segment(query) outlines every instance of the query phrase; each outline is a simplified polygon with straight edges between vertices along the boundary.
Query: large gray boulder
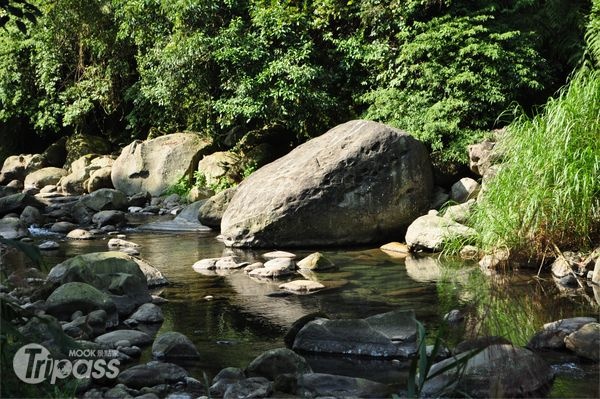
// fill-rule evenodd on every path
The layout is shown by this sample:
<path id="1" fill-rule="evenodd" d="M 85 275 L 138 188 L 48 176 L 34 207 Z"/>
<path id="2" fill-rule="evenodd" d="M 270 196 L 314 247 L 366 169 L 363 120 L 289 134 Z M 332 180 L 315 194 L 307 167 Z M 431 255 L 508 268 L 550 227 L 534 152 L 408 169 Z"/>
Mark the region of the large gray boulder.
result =
<path id="1" fill-rule="evenodd" d="M 152 361 L 146 364 L 136 365 L 120 373 L 118 377 L 118 382 L 123 384 L 130 388 L 139 389 L 146 387 L 152 387 L 163 384 L 174 384 L 178 382 L 183 382 L 190 375 L 186 370 L 181 367 L 171 363 L 167 363 Z"/>
<path id="2" fill-rule="evenodd" d="M 85 193 L 91 174 L 101 169 L 109 168 L 109 172 L 114 160 L 111 156 L 98 156 L 95 154 L 87 154 L 72 162 L 70 166 L 70 173 L 61 179 L 60 184 L 61 187 L 64 192 L 73 193 Z M 112 188 L 112 182 L 111 184 L 105 188 Z"/>
<path id="3" fill-rule="evenodd" d="M 178 332 L 171 331 L 162 334 L 158 337 L 157 337 L 152 346 L 152 356 L 159 360 L 165 360 L 165 359 L 176 362 L 194 359 L 198 359 L 200 355 L 197 349 L 188 337 Z"/>
<path id="4" fill-rule="evenodd" d="M 200 208 L 198 218 L 203 225 L 219 230 L 223 215 L 235 193 L 238 187 L 232 187 L 218 193 L 206 200 Z"/>
<path id="5" fill-rule="evenodd" d="M 577 317 L 573 318 L 563 319 L 544 324 L 543 329 L 537 332 L 530 340 L 527 345 L 528 348 L 533 349 L 561 349 L 565 348 L 565 338 L 579 329 L 586 324 L 596 322 L 597 320 L 591 317 Z"/>
<path id="6" fill-rule="evenodd" d="M 81 198 L 80 203 L 86 207 L 96 212 L 107 210 L 119 210 L 123 211 L 127 210 L 128 204 L 128 200 L 123 192 L 113 189 L 103 188 L 105 189 L 100 189 Z"/>
<path id="7" fill-rule="evenodd" d="M 177 182 L 179 178 L 187 174 L 191 175 L 195 169 L 201 157 L 210 150 L 211 142 L 201 138 L 198 134 L 184 133 L 176 133 L 145 141 L 134 141 L 123 149 L 113 166 L 111 176 L 114 187 L 124 192 L 128 195 L 133 195 L 139 192 L 148 192 L 154 196 L 160 195 Z"/>
<path id="8" fill-rule="evenodd" d="M 47 167 L 35 171 L 29 174 L 25 177 L 24 184 L 25 189 L 34 188 L 40 189 L 48 185 L 54 185 L 58 183 L 63 176 L 67 175 L 67 171 L 61 168 L 51 167 Z"/>
<path id="9" fill-rule="evenodd" d="M 47 277 L 48 283 L 58 285 L 70 282 L 83 282 L 91 285 L 101 291 L 108 293 L 116 305 L 120 315 L 126 315 L 130 314 L 141 305 L 151 301 L 146 276 L 134 258 L 119 252 L 102 252 L 81 255 L 68 259 L 52 268 Z"/>
<path id="10" fill-rule="evenodd" d="M 26 154 L 24 155 L 19 155 L 9 156 L 4 162 L 0 174 L 0 184 L 6 184 L 13 180 L 18 180 L 23 181 L 26 175 L 43 167 L 45 161 L 42 155 L 38 154 Z"/>
<path id="11" fill-rule="evenodd" d="M 566 347 L 574 352 L 578 355 L 597 362 L 600 361 L 600 323 L 593 322 L 586 324 L 576 331 L 570 334 L 564 339 Z"/>
<path id="12" fill-rule="evenodd" d="M 496 397 L 500 394 L 504 397 L 543 397 L 542 393 L 547 388 L 554 378 L 553 372 L 549 365 L 540 357 L 529 350 L 509 345 L 491 345 L 474 356 L 469 352 L 465 352 L 453 357 L 434 364 L 429 371 L 430 379 L 426 381 L 421 393 L 426 397 L 437 397 L 444 392 L 451 397 L 453 392 L 461 392 L 461 396 L 467 395 L 471 397 Z M 448 367 L 453 363 L 466 356 L 472 356 L 466 363 L 463 368 L 457 367 L 451 368 L 434 377 L 433 375 Z"/>
<path id="13" fill-rule="evenodd" d="M 441 251 L 447 241 L 454 239 L 469 240 L 474 239 L 477 233 L 471 228 L 458 223 L 450 219 L 445 218 L 432 214 L 428 214 L 418 218 L 408 227 L 405 238 L 407 244 L 411 249 L 425 249 L 433 251 Z"/>
<path id="14" fill-rule="evenodd" d="M 68 320 L 75 311 L 80 311 L 87 313 L 97 310 L 104 310 L 114 326 L 118 323 L 118 316 L 116 312 L 116 305 L 108 295 L 88 284 L 79 282 L 71 282 L 60 286 L 49 296 L 46 302 L 47 308 L 47 313 L 57 317 L 60 320 Z"/>
<path id="15" fill-rule="evenodd" d="M 251 377 L 257 376 L 264 377 L 270 380 L 275 380 L 278 375 L 285 374 L 302 374 L 311 373 L 312 369 L 305 359 L 291 350 L 286 348 L 278 348 L 264 352 L 252 361 L 248 366 L 246 370 L 246 374 Z"/>
<path id="16" fill-rule="evenodd" d="M 226 245 L 238 247 L 264 247 L 353 244 L 375 242 L 401 232 L 428 207 L 433 189 L 433 182 L 431 165 L 425 145 L 404 132 L 372 121 L 356 120 L 340 125 L 298 147 L 285 156 L 259 169 L 241 183 L 223 215 L 221 229 Z"/>

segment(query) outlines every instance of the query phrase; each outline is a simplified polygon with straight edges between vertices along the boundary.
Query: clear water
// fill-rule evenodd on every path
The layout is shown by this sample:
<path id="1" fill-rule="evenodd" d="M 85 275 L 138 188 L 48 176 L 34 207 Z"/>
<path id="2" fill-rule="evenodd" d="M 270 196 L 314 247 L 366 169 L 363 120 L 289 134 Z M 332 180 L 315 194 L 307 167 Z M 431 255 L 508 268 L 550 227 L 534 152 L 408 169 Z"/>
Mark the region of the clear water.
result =
<path id="1" fill-rule="evenodd" d="M 318 273 L 318 279 L 332 289 L 304 296 L 271 297 L 266 295 L 278 291 L 278 282 L 257 282 L 240 271 L 210 275 L 196 274 L 191 265 L 199 259 L 232 254 L 211 234 L 158 234 L 129 231 L 126 238 L 141 245 L 141 256 L 163 272 L 172 284 L 159 292 L 169 302 L 161 306 L 166 319 L 159 331 L 178 331 L 188 336 L 201 352 L 201 359 L 189 369 L 195 377 L 202 379 L 204 373 L 211 379 L 221 368 L 231 366 L 244 367 L 259 354 L 266 350 L 283 346 L 283 336 L 294 321 L 309 313 L 321 311 L 333 318 L 359 318 L 397 309 L 412 309 L 430 332 L 435 333 L 443 315 L 451 309 L 461 309 L 467 315 L 463 326 L 451 332 L 448 341 L 455 342 L 462 337 L 486 333 L 502 334 L 521 346 L 543 323 L 565 317 L 584 315 L 598 316 L 598 309 L 593 301 L 593 293 L 587 293 L 589 301 L 582 296 L 569 296 L 556 289 L 552 281 L 534 278 L 535 271 L 497 278 L 483 277 L 475 265 L 431 258 L 417 260 L 391 256 L 377 249 L 342 249 L 321 251 L 339 266 L 339 272 Z M 587 363 L 566 354 L 546 356 L 558 375 L 551 393 L 551 397 L 600 397 L 599 369 L 597 364 Z M 340 358 L 310 359 L 315 371 L 361 376 L 387 382 L 397 382 L 406 379 L 406 370 L 398 370 L 388 361 L 374 361 Z M 60 250 L 45 255 L 45 261 L 50 266 L 78 254 L 106 250 L 107 238 L 90 241 L 62 241 Z M 234 254 L 247 261 L 260 260 L 262 251 L 258 252 L 236 250 Z M 292 250 L 301 258 L 314 250 Z M 150 355 L 147 349 L 142 360 L 149 360 Z"/>

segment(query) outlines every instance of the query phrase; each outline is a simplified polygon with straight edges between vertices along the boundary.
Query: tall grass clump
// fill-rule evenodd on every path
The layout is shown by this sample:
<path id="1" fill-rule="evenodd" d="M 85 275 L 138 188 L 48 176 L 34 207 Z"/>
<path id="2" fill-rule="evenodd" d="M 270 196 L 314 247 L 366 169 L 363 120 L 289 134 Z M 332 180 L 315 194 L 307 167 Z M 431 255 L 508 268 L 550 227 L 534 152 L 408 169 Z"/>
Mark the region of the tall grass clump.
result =
<path id="1" fill-rule="evenodd" d="M 586 69 L 579 72 L 557 98 L 549 100 L 540 114 L 533 117 L 522 115 L 508 127 L 507 136 L 500 145 L 500 150 L 504 155 L 504 160 L 496 177 L 489 183 L 473 217 L 472 224 L 479 233 L 482 247 L 487 249 L 506 246 L 522 253 L 531 255 L 540 253 L 553 244 L 563 248 L 589 246 L 593 237 L 600 232 L 600 76 L 599 71 Z"/>

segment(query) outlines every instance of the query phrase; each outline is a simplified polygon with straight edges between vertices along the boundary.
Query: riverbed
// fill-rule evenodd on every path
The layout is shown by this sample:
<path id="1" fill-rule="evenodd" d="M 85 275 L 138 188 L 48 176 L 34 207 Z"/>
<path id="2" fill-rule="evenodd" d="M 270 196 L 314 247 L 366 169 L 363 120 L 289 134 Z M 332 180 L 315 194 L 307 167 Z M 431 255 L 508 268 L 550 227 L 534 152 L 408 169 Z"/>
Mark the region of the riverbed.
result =
<path id="1" fill-rule="evenodd" d="M 322 312 L 333 318 L 360 318 L 396 309 L 414 309 L 417 319 L 424 323 L 430 339 L 436 334 L 445 314 L 452 309 L 459 309 L 465 316 L 464 320 L 444 334 L 450 346 L 465 337 L 487 334 L 503 335 L 516 344 L 523 345 L 543 323 L 562 318 L 578 316 L 599 316 L 591 294 L 588 298 L 566 294 L 557 289 L 552 280 L 536 277 L 537 270 L 528 270 L 501 276 L 482 276 L 476 264 L 435 256 L 416 257 L 384 252 L 377 248 L 347 248 L 319 250 L 339 267 L 339 271 L 308 276 L 324 283 L 329 289 L 314 294 L 281 296 L 278 286 L 282 281 L 256 281 L 240 271 L 200 274 L 192 270 L 193 263 L 200 259 L 234 254 L 244 261 L 261 260 L 262 251 L 228 250 L 213 233 L 147 233 L 133 229 L 126 231 L 127 239 L 140 244 L 141 257 L 159 269 L 172 283 L 157 292 L 169 302 L 162 305 L 165 320 L 158 332 L 177 331 L 189 336 L 202 356 L 189 371 L 202 382 L 205 376 L 210 379 L 221 369 L 229 366 L 244 367 L 255 357 L 266 350 L 284 346 L 283 337 L 293 322 L 302 316 L 315 312 Z M 599 364 L 588 363 L 565 352 L 543 354 L 557 373 L 550 397 L 600 397 Z M 406 369 L 390 362 L 347 358 L 308 358 L 315 371 L 358 376 L 401 385 L 406 378 Z M 67 258 L 80 254 L 106 250 L 106 237 L 88 241 L 59 240 L 61 249 L 44 254 L 45 264 L 50 267 Z M 315 251 L 310 249 L 296 250 L 277 248 L 294 252 L 299 259 Z M 148 360 L 151 354 L 146 350 L 141 360 Z M 36 242 L 45 238 L 36 236 Z"/>

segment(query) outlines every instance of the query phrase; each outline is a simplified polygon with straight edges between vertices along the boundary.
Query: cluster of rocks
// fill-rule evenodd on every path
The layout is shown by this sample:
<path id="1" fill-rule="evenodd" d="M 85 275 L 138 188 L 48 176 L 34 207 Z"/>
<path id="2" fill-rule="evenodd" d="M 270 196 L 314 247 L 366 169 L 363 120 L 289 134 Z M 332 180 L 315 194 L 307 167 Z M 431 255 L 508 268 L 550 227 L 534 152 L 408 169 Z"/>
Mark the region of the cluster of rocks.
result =
<path id="1" fill-rule="evenodd" d="M 265 261 L 241 261 L 237 256 L 233 255 L 216 258 L 207 258 L 198 261 L 191 266 L 196 272 L 207 275 L 218 274 L 227 274 L 240 269 L 251 278 L 258 281 L 284 279 L 289 280 L 279 284 L 279 289 L 289 293 L 302 294 L 312 293 L 329 288 L 339 288 L 339 282 L 332 284 L 319 282 L 318 272 L 330 272 L 338 270 L 337 266 L 328 258 L 319 252 L 312 253 L 299 261 L 295 262 L 296 254 L 284 251 L 272 251 L 262 255 Z M 303 279 L 293 279 L 297 275 L 301 275 Z"/>

